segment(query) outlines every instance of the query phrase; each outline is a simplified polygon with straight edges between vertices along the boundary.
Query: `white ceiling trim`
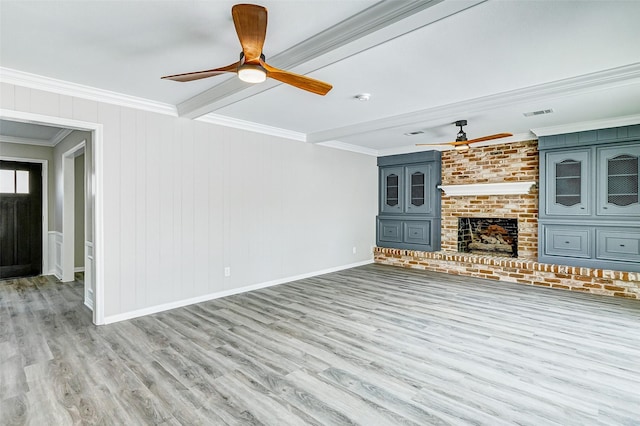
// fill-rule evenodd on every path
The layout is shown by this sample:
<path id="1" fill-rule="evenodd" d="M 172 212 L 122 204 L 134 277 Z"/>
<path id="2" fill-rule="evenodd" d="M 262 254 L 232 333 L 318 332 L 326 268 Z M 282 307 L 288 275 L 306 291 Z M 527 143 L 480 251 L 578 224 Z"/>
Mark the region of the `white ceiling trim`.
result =
<path id="1" fill-rule="evenodd" d="M 595 120 L 584 122 L 572 123 L 564 125 L 552 126 L 543 128 L 533 129 L 531 131 L 539 137 L 553 135 L 571 133 L 576 132 L 603 129 L 631 125 L 640 124 L 640 114 L 633 115 L 609 119 Z"/>
<path id="2" fill-rule="evenodd" d="M 328 141 L 326 142 L 318 143 L 317 145 L 325 146 L 327 147 L 334 148 L 346 151 L 349 151 L 358 153 L 372 156 L 377 157 L 379 156 L 379 151 L 377 150 L 338 141 Z"/>
<path id="3" fill-rule="evenodd" d="M 51 147 L 50 140 L 46 139 L 37 139 L 21 137 L 10 136 L 4 135 L 0 135 L 0 142 L 6 143 L 21 144 L 33 145 Z"/>
<path id="4" fill-rule="evenodd" d="M 600 90 L 628 84 L 640 84 L 640 62 L 629 65 L 575 77 L 500 93 L 487 96 L 426 109 L 328 130 L 308 134 L 307 138 L 309 142 L 315 143 L 344 138 L 349 136 L 369 133 L 375 131 L 411 125 L 425 127 L 430 123 L 437 124 L 442 120 L 450 119 L 451 116 L 457 116 L 472 110 L 490 110 L 506 106 L 546 99 L 561 98 L 595 90 Z"/>
<path id="5" fill-rule="evenodd" d="M 240 129 L 284 138 L 299 141 L 306 142 L 306 134 L 299 132 L 289 130 L 248 121 L 210 113 L 196 119 L 197 121 L 201 121 L 207 123 Z"/>
<path id="6" fill-rule="evenodd" d="M 61 129 L 50 141 L 51 146 L 55 146 L 63 140 L 70 134 L 74 131 L 71 129 Z"/>
<path id="7" fill-rule="evenodd" d="M 163 103 L 92 87 L 69 82 L 20 71 L 4 67 L 0 67 L 0 82 L 51 92 L 59 94 L 112 104 L 173 116 L 177 116 L 177 112 L 176 107 L 170 104 Z"/>
<path id="8" fill-rule="evenodd" d="M 19 144 L 35 145 L 39 146 L 54 147 L 66 137 L 74 131 L 71 129 L 61 129 L 50 139 L 40 139 L 20 137 L 15 136 L 3 135 L 0 134 L 0 142 Z"/>
<path id="9" fill-rule="evenodd" d="M 382 1 L 301 42 L 282 52 L 267 59 L 271 65 L 285 69 L 291 69 L 304 64 L 311 65 L 295 71 L 299 73 L 307 74 L 402 35 L 474 6 L 487 0 L 468 0 L 447 3 L 436 11 L 429 9 L 444 0 L 413 0 L 404 2 Z M 253 85 L 245 83 L 236 78 L 231 78 L 177 105 L 178 113 L 181 117 L 192 118 L 211 112 L 275 87 L 281 83 L 270 80 L 270 84 Z M 419 15 L 421 19 L 407 19 Z M 361 39 L 363 43 L 353 43 Z M 391 30 L 382 32 L 392 26 Z"/>

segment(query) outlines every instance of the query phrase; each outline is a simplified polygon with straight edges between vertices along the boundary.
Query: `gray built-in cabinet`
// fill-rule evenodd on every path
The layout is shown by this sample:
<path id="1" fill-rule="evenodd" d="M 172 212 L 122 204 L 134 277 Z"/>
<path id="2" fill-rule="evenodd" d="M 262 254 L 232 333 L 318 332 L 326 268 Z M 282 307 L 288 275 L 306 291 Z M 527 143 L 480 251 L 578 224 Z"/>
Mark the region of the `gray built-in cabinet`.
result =
<path id="1" fill-rule="evenodd" d="M 639 196 L 640 154 L 640 125 L 636 125 L 567 134 L 539 137 L 540 161 L 539 257 L 540 262 L 630 271 L 640 271 L 640 200 Z"/>
<path id="2" fill-rule="evenodd" d="M 424 251 L 436 251 L 440 249 L 440 191 L 436 188 L 441 182 L 441 153 L 437 151 L 427 151 L 416 153 L 378 157 L 379 175 L 379 214 L 377 218 L 377 246 L 382 247 L 408 249 Z"/>

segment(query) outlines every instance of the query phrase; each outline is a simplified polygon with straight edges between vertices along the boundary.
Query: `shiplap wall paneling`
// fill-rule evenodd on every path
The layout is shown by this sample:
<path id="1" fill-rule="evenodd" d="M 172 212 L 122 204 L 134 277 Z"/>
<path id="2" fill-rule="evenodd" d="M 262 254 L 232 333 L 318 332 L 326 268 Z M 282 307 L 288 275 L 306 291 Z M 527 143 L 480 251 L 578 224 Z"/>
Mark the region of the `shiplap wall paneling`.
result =
<path id="1" fill-rule="evenodd" d="M 156 307 L 194 298 L 285 279 L 370 260 L 369 249 L 374 243 L 376 200 L 376 158 L 296 141 L 63 95 L 32 93 L 32 89 L 2 84 L 2 107 L 103 124 L 104 200 L 104 245 L 103 249 L 105 316 L 121 319 L 131 312 L 152 310 Z M 224 266 L 231 266 L 231 277 L 224 277 Z M 358 255 L 351 254 L 353 245 L 358 245 Z"/>
<path id="2" fill-rule="evenodd" d="M 105 317 L 124 312 L 121 303 L 121 291 L 123 281 L 133 286 L 131 279 L 125 281 L 121 274 L 121 260 L 120 251 L 121 243 L 126 237 L 121 226 L 121 213 L 120 182 L 121 178 L 120 149 L 120 107 L 108 104 L 100 104 L 98 110 L 98 121 L 104 125 L 104 146 L 103 151 L 104 173 L 104 228 L 105 237 L 102 257 L 104 264 L 104 301 Z"/>

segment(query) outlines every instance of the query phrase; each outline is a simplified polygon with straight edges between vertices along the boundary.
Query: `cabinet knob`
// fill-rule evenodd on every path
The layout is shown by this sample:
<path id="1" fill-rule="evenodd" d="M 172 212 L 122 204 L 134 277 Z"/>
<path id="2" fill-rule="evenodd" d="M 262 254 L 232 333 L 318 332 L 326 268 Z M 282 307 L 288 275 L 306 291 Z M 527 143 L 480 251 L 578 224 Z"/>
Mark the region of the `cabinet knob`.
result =
<path id="1" fill-rule="evenodd" d="M 586 208 L 584 207 L 579 208 L 584 210 Z"/>
<path id="2" fill-rule="evenodd" d="M 569 241 L 565 241 L 565 244 L 569 244 L 570 242 Z"/>
<path id="3" fill-rule="evenodd" d="M 608 209 L 608 207 L 604 206 L 603 209 Z"/>
<path id="4" fill-rule="evenodd" d="M 624 244 L 620 244 L 620 247 L 625 247 L 625 245 Z"/>

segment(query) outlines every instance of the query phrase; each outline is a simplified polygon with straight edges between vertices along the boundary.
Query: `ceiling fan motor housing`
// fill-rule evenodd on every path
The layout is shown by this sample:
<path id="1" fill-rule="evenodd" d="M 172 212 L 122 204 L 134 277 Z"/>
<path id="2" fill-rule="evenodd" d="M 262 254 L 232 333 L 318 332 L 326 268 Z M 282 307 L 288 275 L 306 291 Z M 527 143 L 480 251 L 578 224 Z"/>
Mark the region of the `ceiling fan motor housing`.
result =
<path id="1" fill-rule="evenodd" d="M 465 141 L 467 141 L 466 133 L 463 131 L 462 127 L 467 125 L 467 120 L 459 120 L 454 123 L 454 124 L 460 128 L 456 138 L 456 142 Z"/>

